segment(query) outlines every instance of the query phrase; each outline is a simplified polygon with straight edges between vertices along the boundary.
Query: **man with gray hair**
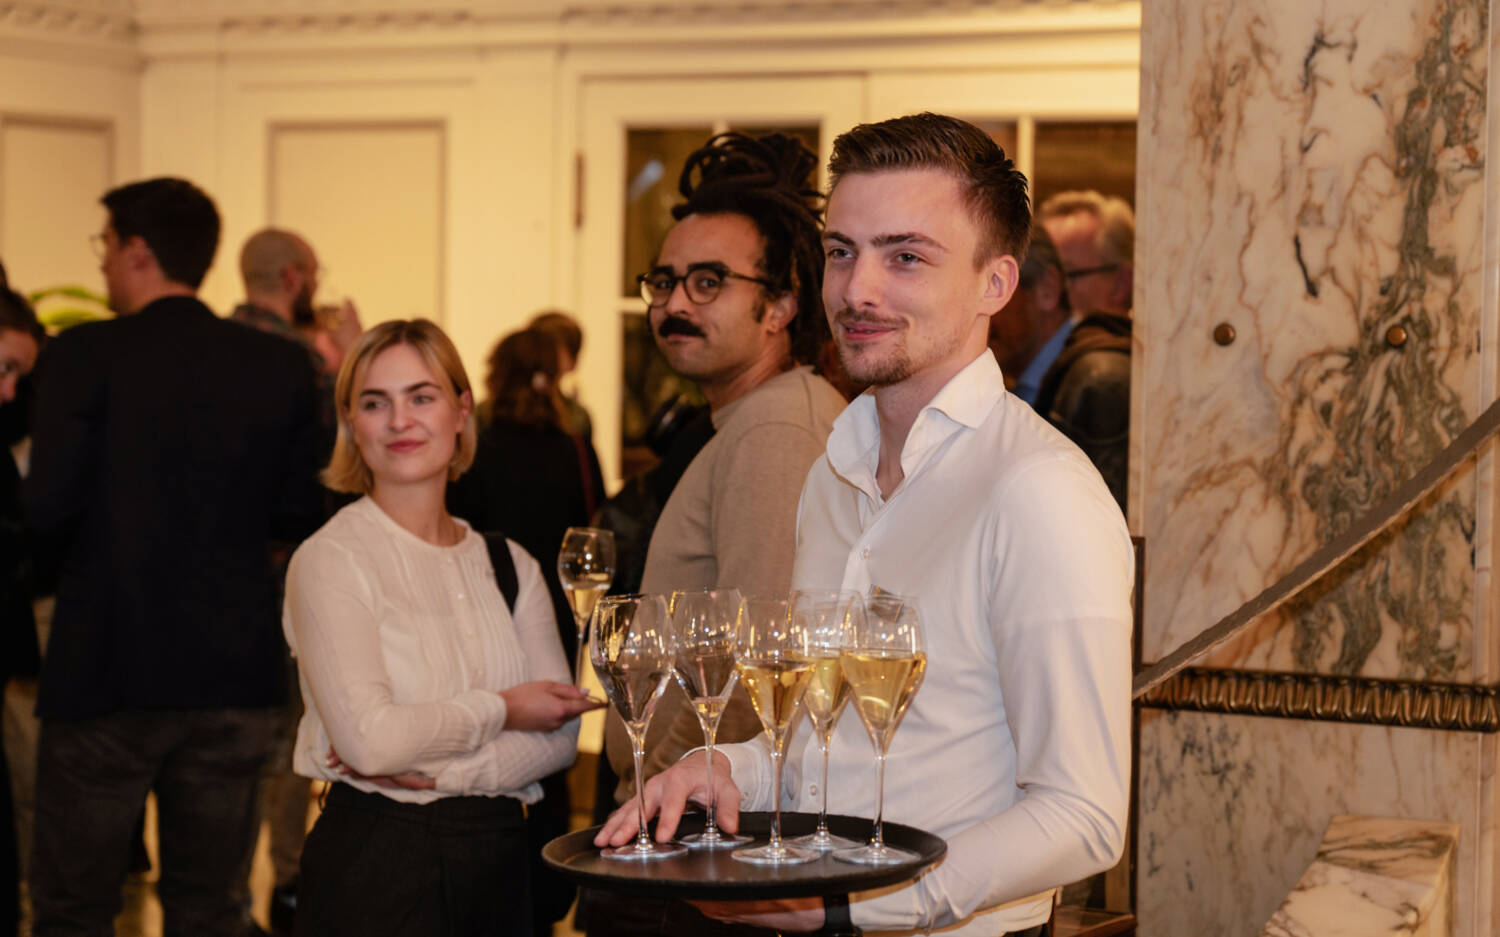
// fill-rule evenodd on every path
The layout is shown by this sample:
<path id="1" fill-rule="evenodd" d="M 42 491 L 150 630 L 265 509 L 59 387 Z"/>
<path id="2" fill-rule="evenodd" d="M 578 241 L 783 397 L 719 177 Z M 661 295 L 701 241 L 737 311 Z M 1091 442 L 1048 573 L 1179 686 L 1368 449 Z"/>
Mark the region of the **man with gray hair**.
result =
<path id="1" fill-rule="evenodd" d="M 1044 201 L 1039 215 L 1060 256 L 1069 297 L 1078 322 L 1041 380 L 1033 406 L 1083 450 L 1097 467 L 1122 510 L 1126 504 L 1130 398 L 1131 308 L 1132 303 L 1134 226 L 1132 208 L 1119 198 L 1091 191 L 1060 193 Z"/>
<path id="2" fill-rule="evenodd" d="M 1055 245 L 1062 260 L 1069 296 L 1074 310 L 1081 317 L 1098 311 L 1128 316 L 1132 302 L 1133 274 L 1134 222 L 1132 209 L 1123 199 L 1090 190 L 1062 192 L 1047 198 L 1037 214 Z"/>

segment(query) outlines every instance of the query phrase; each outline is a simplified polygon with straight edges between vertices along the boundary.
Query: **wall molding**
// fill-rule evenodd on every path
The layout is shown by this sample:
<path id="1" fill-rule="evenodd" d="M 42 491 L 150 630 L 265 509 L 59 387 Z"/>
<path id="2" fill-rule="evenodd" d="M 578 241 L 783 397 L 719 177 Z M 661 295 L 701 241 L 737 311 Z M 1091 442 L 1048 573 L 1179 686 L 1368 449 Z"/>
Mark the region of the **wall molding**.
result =
<path id="1" fill-rule="evenodd" d="M 1453 731 L 1493 733 L 1500 730 L 1500 684 L 1447 684 L 1360 677 L 1188 667 L 1146 693 L 1137 702 L 1143 708 L 1273 717 Z"/>

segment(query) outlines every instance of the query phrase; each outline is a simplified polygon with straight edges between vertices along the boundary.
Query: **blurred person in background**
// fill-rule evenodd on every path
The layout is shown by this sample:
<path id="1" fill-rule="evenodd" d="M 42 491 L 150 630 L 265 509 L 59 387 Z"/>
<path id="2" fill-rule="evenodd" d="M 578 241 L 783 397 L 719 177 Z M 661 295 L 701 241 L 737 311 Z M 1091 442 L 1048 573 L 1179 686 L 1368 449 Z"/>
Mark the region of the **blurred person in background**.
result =
<path id="1" fill-rule="evenodd" d="M 27 393 L 22 393 L 21 381 L 30 372 L 47 337 L 27 299 L 10 288 L 4 267 L 0 264 L 0 440 L 6 450 L 0 460 L 0 692 L 12 678 L 35 678 L 40 662 L 36 625 L 32 612 L 33 585 L 31 552 L 25 534 L 20 498 L 21 473 L 9 450 L 28 434 Z M 20 852 L 14 817 L 9 758 L 0 745 L 0 932 L 14 933 L 20 921 Z"/>
<path id="2" fill-rule="evenodd" d="M 1008 389 L 1033 407 L 1043 378 L 1061 351 L 1075 324 L 1067 295 L 1061 261 L 1044 227 L 1033 223 L 1025 261 L 1021 264 L 1019 286 L 1008 303 L 989 320 L 988 344 L 1001 368 Z"/>
<path id="3" fill-rule="evenodd" d="M 115 319 L 74 326 L 51 342 L 38 365 L 31 468 L 22 488 L 28 524 L 61 556 L 55 607 L 36 706 L 41 720 L 30 888 L 35 936 L 111 935 L 139 818 L 149 792 L 155 792 L 161 862 L 158 886 L 165 933 L 241 937 L 249 929 L 244 874 L 257 834 L 256 798 L 262 771 L 272 754 L 286 688 L 271 545 L 296 542 L 318 524 L 323 503 L 316 479 L 315 373 L 305 352 L 281 339 L 218 318 L 196 295 L 219 245 L 220 220 L 212 199 L 185 179 L 156 178 L 115 188 L 103 196 L 107 222 L 94 239 Z"/>
<path id="4" fill-rule="evenodd" d="M 471 935 L 531 937 L 531 847 L 524 813 L 541 797 L 540 779 L 568 767 L 576 757 L 577 716 L 600 705 L 571 684 L 542 567 L 515 541 L 483 535 L 445 507 L 446 486 L 468 469 L 477 445 L 472 396 L 458 353 L 436 324 L 420 320 L 383 322 L 361 337 L 346 360 L 336 390 L 340 437 L 323 481 L 332 489 L 365 495 L 338 513 L 294 553 L 286 581 L 285 634 L 299 661 L 306 710 L 293 759 L 299 773 L 333 783 L 302 854 L 296 934 Z"/>
<path id="5" fill-rule="evenodd" d="M 321 267 L 311 244 L 293 231 L 269 227 L 252 234 L 243 244 L 239 259 L 246 299 L 232 311 L 231 320 L 292 341 L 307 353 L 317 374 L 317 416 L 321 434 L 317 452 L 321 464 L 331 455 L 336 432 L 333 398 L 334 382 L 345 349 L 359 334 L 358 315 L 349 303 L 336 334 L 320 327 L 315 304 Z M 273 881 L 269 917 L 274 931 L 290 933 L 297 905 L 297 876 L 311 798 L 309 782 L 292 770 L 291 751 L 303 712 L 300 694 L 290 693 L 287 702 L 280 752 L 270 767 L 262 795 L 261 810 L 268 824 Z M 282 578 L 290 553 L 283 548 L 272 558 Z M 288 652 L 286 658 L 289 686 L 299 683 L 295 663 Z M 330 515 L 342 503 L 330 494 L 325 514 Z"/>
<path id="6" fill-rule="evenodd" d="M 583 342 L 583 333 L 576 320 L 565 312 L 553 309 L 541 312 L 532 319 L 527 328 L 539 331 L 553 339 L 559 346 L 559 381 L 574 372 L 578 365 Z M 568 431 L 580 436 L 587 441 L 592 441 L 592 425 L 589 413 L 575 396 L 564 392 L 558 387 L 565 411 L 565 424 Z"/>
<path id="7" fill-rule="evenodd" d="M 576 659 L 577 629 L 560 583 L 550 568 L 568 526 L 587 526 L 595 509 L 604 499 L 597 453 L 585 438 L 568 430 L 565 403 L 559 388 L 565 351 L 552 335 L 535 327 L 504 335 L 488 358 L 486 421 L 481 424 L 473 466 L 449 486 L 448 509 L 481 532 L 500 532 L 549 564 L 543 579 L 553 606 L 559 636 L 570 664 Z M 543 842 L 567 832 L 572 807 L 565 770 L 542 779 L 544 798 L 527 813 L 535 839 Z M 565 916 L 576 892 L 570 884 L 539 864 L 533 869 L 533 919 L 540 933 L 550 933 L 551 924 Z"/>
<path id="8" fill-rule="evenodd" d="M 1035 408 L 1082 449 L 1098 469 L 1123 511 L 1127 497 L 1132 328 L 1134 220 L 1130 206 L 1120 198 L 1093 191 L 1059 193 L 1045 201 L 1039 213 L 1061 259 L 1069 297 L 1078 322 L 1043 376 L 1034 401 Z"/>

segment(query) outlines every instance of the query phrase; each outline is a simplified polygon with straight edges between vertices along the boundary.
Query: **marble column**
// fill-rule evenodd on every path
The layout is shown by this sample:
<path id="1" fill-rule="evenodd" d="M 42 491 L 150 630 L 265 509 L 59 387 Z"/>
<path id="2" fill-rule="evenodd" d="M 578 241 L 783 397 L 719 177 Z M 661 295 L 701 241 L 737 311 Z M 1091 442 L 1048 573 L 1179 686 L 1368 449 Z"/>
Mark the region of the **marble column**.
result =
<path id="1" fill-rule="evenodd" d="M 1154 0 L 1143 6 L 1136 309 L 1138 348 L 1132 467 L 1132 515 L 1146 542 L 1142 659 L 1149 664 L 1277 579 L 1420 468 L 1495 398 L 1499 327 L 1495 283 L 1499 185 L 1487 172 L 1495 124 L 1487 113 L 1495 46 L 1488 0 Z M 1500 932 L 1494 897 L 1495 734 L 1149 709 L 1142 716 L 1139 761 L 1138 911 L 1142 933 L 1160 937 L 1256 935 L 1313 860 L 1330 817 L 1346 813 L 1452 822 L 1460 825 L 1454 934 L 1478 936 Z M 1303 596 L 1198 664 L 1213 668 L 1470 685 L 1497 680 L 1492 554 L 1495 507 L 1492 445 L 1398 524 Z M 1232 325 L 1235 341 L 1216 344 L 1215 328 Z"/>

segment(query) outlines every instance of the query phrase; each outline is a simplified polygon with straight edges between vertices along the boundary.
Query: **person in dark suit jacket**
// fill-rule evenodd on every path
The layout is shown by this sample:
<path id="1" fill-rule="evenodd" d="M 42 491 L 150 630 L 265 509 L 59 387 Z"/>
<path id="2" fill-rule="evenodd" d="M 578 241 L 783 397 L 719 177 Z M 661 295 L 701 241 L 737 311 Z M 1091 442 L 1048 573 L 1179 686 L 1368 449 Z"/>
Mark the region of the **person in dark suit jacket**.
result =
<path id="1" fill-rule="evenodd" d="M 254 844 L 257 780 L 272 746 L 285 693 L 277 592 L 267 544 L 301 539 L 319 523 L 321 498 L 316 481 L 314 374 L 305 351 L 290 342 L 219 318 L 195 296 L 217 248 L 220 218 L 210 198 L 186 181 L 161 177 L 116 188 L 101 198 L 110 218 L 96 242 L 115 320 L 77 326 L 49 345 L 39 365 L 32 468 L 23 492 L 28 521 L 59 554 L 57 603 L 39 688 L 40 741 L 31 892 L 35 936 L 111 934 L 135 827 L 148 791 L 156 792 L 161 863 L 159 886 L 166 934 L 243 935 L 248 930 L 243 872 Z"/>

